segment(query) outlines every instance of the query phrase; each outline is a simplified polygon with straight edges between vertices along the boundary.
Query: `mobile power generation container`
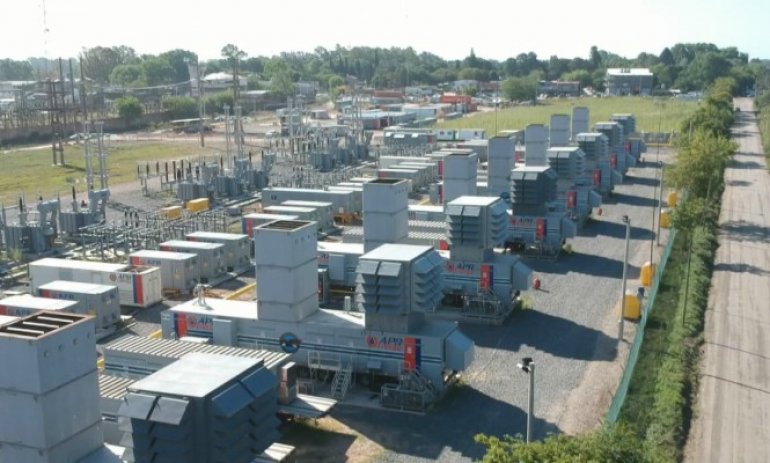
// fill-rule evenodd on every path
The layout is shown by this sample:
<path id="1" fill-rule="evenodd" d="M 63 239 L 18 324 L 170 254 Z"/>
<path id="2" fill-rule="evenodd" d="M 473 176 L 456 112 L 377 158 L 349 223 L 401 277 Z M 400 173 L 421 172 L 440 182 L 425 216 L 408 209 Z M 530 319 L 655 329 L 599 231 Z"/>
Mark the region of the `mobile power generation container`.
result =
<path id="1" fill-rule="evenodd" d="M 298 220 L 298 215 L 285 215 L 262 213 L 250 213 L 252 214 L 247 214 L 242 217 L 242 233 L 246 235 L 251 239 L 253 239 L 253 229 L 263 224 L 270 222 L 281 220 Z"/>
<path id="2" fill-rule="evenodd" d="M 197 254 L 168 251 L 145 250 L 141 250 L 130 254 L 129 260 L 132 265 L 148 265 L 159 267 L 161 272 L 161 281 L 163 290 L 174 290 L 186 293 L 191 292 L 200 279 L 200 271 L 198 263 L 199 262 Z"/>
<path id="3" fill-rule="evenodd" d="M 25 317 L 44 310 L 49 311 L 61 311 L 75 313 L 77 310 L 78 302 L 74 301 L 67 301 L 43 297 L 39 297 L 26 294 L 11 296 L 0 300 L 0 315 L 19 317 Z"/>
<path id="4" fill-rule="evenodd" d="M 200 272 L 200 278 L 202 282 L 207 282 L 212 279 L 223 275 L 226 271 L 223 259 L 224 253 L 224 245 L 217 243 L 209 243 L 179 240 L 171 240 L 160 244 L 160 250 L 165 251 L 171 251 L 196 254 L 198 257 L 198 261 Z"/>
<path id="5" fill-rule="evenodd" d="M 29 272 L 31 292 L 36 293 L 41 285 L 55 281 L 61 280 L 117 286 L 119 293 L 119 301 L 122 306 L 148 307 L 162 300 L 161 272 L 159 268 L 148 266 L 137 267 L 125 264 L 116 264 L 97 262 L 51 258 L 45 258 L 29 263 Z"/>
<path id="6" fill-rule="evenodd" d="M 227 271 L 233 271 L 236 269 L 242 269 L 250 265 L 249 257 L 250 251 L 249 237 L 244 234 L 225 233 L 201 231 L 186 234 L 186 240 L 195 242 L 216 243 L 223 245 L 224 261 Z"/>
<path id="7" fill-rule="evenodd" d="M 120 321 L 120 311 L 119 292 L 117 287 L 113 285 L 107 285 L 57 280 L 38 287 L 37 295 L 44 298 L 51 298 L 60 300 L 77 302 L 78 306 L 73 310 L 66 311 L 95 316 L 96 330 L 108 328 Z"/>

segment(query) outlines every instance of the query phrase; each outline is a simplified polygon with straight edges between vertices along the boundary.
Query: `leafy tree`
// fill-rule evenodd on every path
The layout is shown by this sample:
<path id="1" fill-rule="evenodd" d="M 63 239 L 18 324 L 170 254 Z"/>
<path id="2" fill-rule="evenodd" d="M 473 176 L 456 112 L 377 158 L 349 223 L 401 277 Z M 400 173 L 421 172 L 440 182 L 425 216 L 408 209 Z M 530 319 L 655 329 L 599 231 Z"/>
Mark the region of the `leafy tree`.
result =
<path id="1" fill-rule="evenodd" d="M 125 96 L 116 99 L 114 102 L 114 106 L 118 112 L 119 116 L 125 120 L 127 125 L 133 120 L 139 117 L 143 114 L 143 107 L 141 102 L 134 96 Z"/>
<path id="2" fill-rule="evenodd" d="M 32 66 L 29 61 L 17 61 L 9 59 L 0 60 L 0 81 L 6 80 L 15 81 L 34 80 L 34 71 Z"/>
<path id="3" fill-rule="evenodd" d="M 265 68 L 265 73 L 270 77 L 271 83 L 270 91 L 277 96 L 286 97 L 291 96 L 295 94 L 295 89 L 293 81 L 293 77 L 289 65 L 282 58 L 275 58 L 266 63 Z"/>
<path id="4" fill-rule="evenodd" d="M 92 48 L 84 48 L 81 54 L 81 61 L 85 75 L 99 83 L 105 84 L 109 82 L 110 76 L 114 68 L 122 64 L 130 64 L 136 62 L 137 58 L 135 52 L 132 48 L 126 46 L 106 47 L 97 46 Z"/>
<path id="5" fill-rule="evenodd" d="M 332 99 L 336 99 L 339 94 L 339 87 L 344 86 L 346 81 L 339 76 L 335 75 L 329 77 L 328 82 L 329 94 Z"/>
<path id="6" fill-rule="evenodd" d="M 548 62 L 547 73 L 547 79 L 552 80 L 558 79 L 561 75 L 568 71 L 569 67 L 570 61 L 566 59 L 562 59 L 555 55 L 550 57 Z"/>
<path id="7" fill-rule="evenodd" d="M 197 55 L 190 51 L 182 49 L 174 49 L 160 54 L 158 57 L 164 59 L 173 69 L 173 74 L 170 82 L 176 83 L 189 81 L 191 77 L 190 76 L 188 67 L 188 63 L 196 63 L 198 59 Z"/>
<path id="8" fill-rule="evenodd" d="M 175 77 L 175 70 L 165 58 L 151 56 L 145 58 L 142 63 L 148 86 L 156 86 L 166 84 L 174 83 Z"/>
<path id="9" fill-rule="evenodd" d="M 603 427 L 596 431 L 574 437 L 562 434 L 552 435 L 541 441 L 528 444 L 522 440 L 521 436 L 500 438 L 481 435 L 476 435 L 475 440 L 486 448 L 486 453 L 482 460 L 483 463 L 582 463 L 586 462 L 607 463 L 653 463 L 639 443 L 638 437 L 624 427 L 618 425 L 613 427 Z"/>
<path id="10" fill-rule="evenodd" d="M 147 81 L 144 67 L 139 64 L 124 64 L 115 67 L 110 75 L 110 83 L 124 87 L 141 87 L 147 85 Z"/>
<path id="11" fill-rule="evenodd" d="M 603 64 L 602 62 L 602 58 L 597 47 L 593 45 L 590 50 L 589 56 L 589 60 L 592 71 L 601 68 Z"/>
<path id="12" fill-rule="evenodd" d="M 587 87 L 592 86 L 593 80 L 591 73 L 587 70 L 581 69 L 562 74 L 560 79 L 564 81 L 576 81 L 580 82 L 580 87 Z"/>
<path id="13" fill-rule="evenodd" d="M 688 195 L 693 198 L 709 198 L 721 185 L 723 172 L 730 157 L 735 152 L 736 146 L 729 138 L 712 132 L 700 122 L 693 123 L 696 128 L 692 134 L 683 137 L 677 155 L 672 166 L 668 169 L 667 178 L 675 188 L 687 191 Z"/>
<path id="14" fill-rule="evenodd" d="M 674 57 L 671 51 L 668 47 L 665 47 L 659 56 L 659 62 L 665 66 L 672 66 L 676 64 Z"/>
<path id="15" fill-rule="evenodd" d="M 537 80 L 527 77 L 507 78 L 501 85 L 501 91 L 505 98 L 512 101 L 523 101 L 528 100 L 532 101 L 535 99 L 537 88 Z"/>
<path id="16" fill-rule="evenodd" d="M 240 94 L 239 89 L 239 81 L 241 61 L 243 59 L 247 56 L 246 52 L 240 49 L 236 46 L 232 44 L 227 44 L 222 48 L 221 53 L 226 60 L 232 71 L 233 77 L 233 100 L 237 102 L 239 99 Z"/>
<path id="17" fill-rule="evenodd" d="M 199 116 L 198 106 L 197 102 L 194 98 L 185 96 L 171 96 L 163 98 L 161 104 L 164 110 L 167 111 L 172 119 L 180 119 L 193 118 Z"/>

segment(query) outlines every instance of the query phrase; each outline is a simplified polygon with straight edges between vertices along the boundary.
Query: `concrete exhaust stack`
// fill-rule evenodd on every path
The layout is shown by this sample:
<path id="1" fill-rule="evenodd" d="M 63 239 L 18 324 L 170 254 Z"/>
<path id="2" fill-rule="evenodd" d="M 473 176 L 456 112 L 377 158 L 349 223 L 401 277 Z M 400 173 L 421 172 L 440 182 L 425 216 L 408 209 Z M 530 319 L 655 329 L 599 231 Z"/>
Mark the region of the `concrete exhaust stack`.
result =
<path id="1" fill-rule="evenodd" d="M 547 166 L 546 152 L 547 146 L 547 133 L 544 125 L 540 124 L 529 124 L 525 130 L 525 162 L 526 166 L 534 167 Z"/>
<path id="2" fill-rule="evenodd" d="M 258 318 L 264 320 L 285 321 L 294 322 L 299 321 L 318 310 L 317 226 L 315 222 L 294 220 L 279 220 L 267 223 L 254 229 L 257 294 L 257 308 Z"/>
<path id="3" fill-rule="evenodd" d="M 563 147 L 569 145 L 570 135 L 570 117 L 565 114 L 553 114 L 550 119 L 550 147 Z"/>
<path id="4" fill-rule="evenodd" d="M 444 182 L 444 203 L 447 203 L 461 196 L 474 196 L 477 192 L 478 155 L 470 150 L 464 150 L 465 152 L 461 152 L 452 152 L 444 158 L 444 166 L 443 170 Z"/>
<path id="5" fill-rule="evenodd" d="M 384 244 L 397 244 L 408 237 L 408 202 L 409 182 L 401 179 L 381 178 L 363 184 L 363 239 L 365 252 L 368 252 Z"/>
<path id="6" fill-rule="evenodd" d="M 589 111 L 587 107 L 574 107 L 572 114 L 572 141 L 576 141 L 577 134 L 581 133 L 585 133 L 589 132 Z"/>

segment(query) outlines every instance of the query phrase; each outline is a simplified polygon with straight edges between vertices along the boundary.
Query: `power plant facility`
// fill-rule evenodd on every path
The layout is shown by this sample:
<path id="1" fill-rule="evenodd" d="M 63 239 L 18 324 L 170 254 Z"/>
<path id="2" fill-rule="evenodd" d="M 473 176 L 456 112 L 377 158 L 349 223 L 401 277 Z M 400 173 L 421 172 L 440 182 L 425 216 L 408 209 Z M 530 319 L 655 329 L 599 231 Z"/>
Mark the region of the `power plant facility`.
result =
<path id="1" fill-rule="evenodd" d="M 638 127 L 634 114 L 597 110 L 603 120 L 591 116 L 578 81 L 540 84 L 575 86 L 575 99 L 516 127 L 508 115 L 527 103 L 502 101 L 506 83 L 465 80 L 430 86 L 410 82 L 434 71 L 404 68 L 403 88 L 389 89 L 380 71 L 358 82 L 358 62 L 325 50 L 332 79 L 308 82 L 290 66 L 292 92 L 277 92 L 280 78 L 251 72 L 263 59 L 239 54 L 228 48 L 216 69 L 207 73 L 195 54 L 174 56 L 189 75 L 177 84 L 99 90 L 91 77 L 60 74 L 34 112 L 49 121 L 55 165 L 71 168 L 50 180 L 62 187 L 12 192 L 0 214 L 0 462 L 49 463 L 275 463 L 283 461 L 343 461 L 367 446 L 394 452 L 391 434 L 374 444 L 358 438 L 370 431 L 363 420 L 377 420 L 377 433 L 401 426 L 410 458 L 433 461 L 479 459 L 483 446 L 469 436 L 465 447 L 441 426 L 478 411 L 478 420 L 504 419 L 513 436 L 524 421 L 525 376 L 513 366 L 519 353 L 530 385 L 554 387 L 531 401 L 526 414 L 538 434 L 563 429 L 549 406 L 579 390 L 586 364 L 607 351 L 609 365 L 622 350 L 605 349 L 610 308 L 596 302 L 615 289 L 622 216 L 641 230 L 640 213 L 649 218 L 649 201 L 629 201 L 659 184 L 658 225 L 671 212 L 663 204 L 662 162 L 652 167 L 640 158 L 656 137 Z M 626 293 L 628 260 L 641 254 L 642 242 L 626 220 L 622 285 Z M 76 91 L 114 106 L 98 114 L 76 108 Z M 147 113 L 135 121 L 115 113 L 128 97 L 138 99 Z M 619 344 L 647 319 L 636 325 L 620 325 Z M 654 267 L 631 264 L 655 283 Z M 651 264 L 668 252 L 650 247 Z M 169 106 L 186 100 L 193 115 Z M 125 155 L 128 144 L 141 144 L 140 154 Z M 670 192 L 666 202 L 673 209 L 679 192 Z M 618 315 L 628 320 L 624 294 Z M 486 115 L 468 118 L 482 104 Z M 632 302 L 642 308 L 643 288 Z M 535 382 L 533 352 L 541 375 Z M 153 151 L 174 143 L 174 151 Z M 336 79 L 343 66 L 349 76 Z"/>

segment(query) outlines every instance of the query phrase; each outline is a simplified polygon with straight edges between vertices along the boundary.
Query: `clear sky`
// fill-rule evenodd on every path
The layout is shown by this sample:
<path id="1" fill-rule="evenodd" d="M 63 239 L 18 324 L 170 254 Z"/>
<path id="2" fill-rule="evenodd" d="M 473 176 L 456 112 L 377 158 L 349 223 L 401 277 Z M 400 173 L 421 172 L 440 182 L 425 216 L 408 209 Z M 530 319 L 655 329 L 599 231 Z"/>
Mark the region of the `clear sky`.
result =
<path id="1" fill-rule="evenodd" d="M 317 46 L 411 46 L 418 51 L 428 51 L 449 59 L 463 58 L 472 47 L 479 57 L 501 59 L 534 50 L 542 60 L 556 53 L 561 57 L 587 57 L 591 44 L 631 58 L 642 51 L 658 54 L 663 47 L 679 42 L 711 42 L 721 47 L 735 46 L 753 58 L 770 58 L 770 0 L 646 0 L 624 1 L 534 0 L 393 0 L 387 1 L 357 0 L 206 0 L 45 0 L 46 22 L 41 0 L 0 0 L 0 58 L 24 59 L 31 56 L 74 57 L 84 47 L 99 45 L 129 45 L 139 53 L 158 53 L 175 48 L 190 49 L 205 59 L 219 57 L 223 44 L 234 43 L 251 56 L 270 55 L 283 51 L 311 51 Z"/>

